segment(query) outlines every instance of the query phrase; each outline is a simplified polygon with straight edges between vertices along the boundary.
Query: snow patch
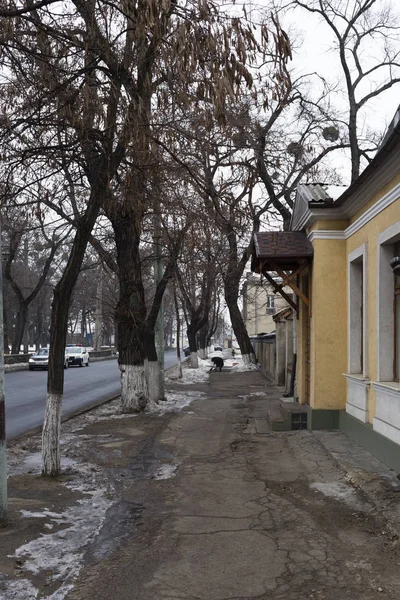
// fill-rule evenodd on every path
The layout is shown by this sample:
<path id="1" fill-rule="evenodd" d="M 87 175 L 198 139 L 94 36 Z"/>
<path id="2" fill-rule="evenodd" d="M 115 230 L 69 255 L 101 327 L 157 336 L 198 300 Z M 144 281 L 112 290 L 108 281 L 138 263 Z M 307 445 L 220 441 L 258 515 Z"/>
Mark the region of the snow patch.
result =
<path id="1" fill-rule="evenodd" d="M 236 358 L 238 359 L 232 359 L 232 368 L 231 372 L 241 372 L 254 371 L 258 370 L 258 366 L 253 363 L 249 363 L 245 364 L 245 363 L 241 357 Z"/>
<path id="2" fill-rule="evenodd" d="M 317 490 L 325 496 L 343 502 L 353 509 L 365 510 L 366 506 L 357 496 L 356 490 L 349 484 L 341 482 L 316 482 L 311 484 L 310 485 L 311 489 Z"/>
<path id="3" fill-rule="evenodd" d="M 39 590 L 34 587 L 28 579 L 20 579 L 7 582 L 5 587 L 6 595 L 0 595 L 0 600 L 34 600 L 38 598 Z M 47 598 L 46 600 L 51 600 Z"/>
<path id="4" fill-rule="evenodd" d="M 161 402 L 159 405 L 152 406 L 149 410 L 149 412 L 157 414 L 164 414 L 168 412 L 180 412 L 184 408 L 189 405 L 195 400 L 199 399 L 206 394 L 202 392 L 192 391 L 187 391 L 185 392 L 166 392 L 166 401 Z"/>
<path id="5" fill-rule="evenodd" d="M 13 465 L 11 461 L 9 463 L 9 475 L 19 475 L 27 473 L 40 474 L 42 470 L 42 452 L 34 452 L 25 455 L 22 461 L 18 461 L 18 463 Z M 61 466 L 62 470 L 74 467 L 77 463 L 71 458 L 66 456 L 62 456 L 61 461 Z"/>
<path id="6" fill-rule="evenodd" d="M 156 473 L 153 477 L 153 479 L 158 480 L 162 480 L 169 479 L 176 476 L 176 472 L 179 466 L 178 464 L 164 464 L 158 469 Z"/>
<path id="7" fill-rule="evenodd" d="M 38 538 L 23 545 L 16 550 L 14 556 L 23 560 L 22 570 L 35 574 L 48 573 L 51 582 L 59 582 L 60 586 L 56 591 L 41 600 L 63 600 L 74 587 L 73 583 L 79 573 L 83 563 L 83 558 L 86 545 L 92 541 L 101 529 L 106 513 L 112 502 L 108 497 L 108 491 L 90 464 L 78 464 L 70 460 L 66 462 L 74 463 L 73 478 L 65 484 L 69 489 L 81 492 L 84 496 L 64 512 L 60 513 L 53 512 L 46 508 L 41 511 L 34 512 L 22 510 L 21 515 L 25 518 L 48 518 L 53 522 L 48 524 L 47 529 L 52 529 L 56 523 L 58 530 L 43 534 Z M 2 585 L 5 595 L 0 597 L 9 600 L 27 600 L 38 598 L 40 593 L 27 579 L 3 581 Z M 29 465 L 35 464 L 37 458 L 36 454 L 27 456 Z M 65 527 L 60 530 L 59 525 Z"/>

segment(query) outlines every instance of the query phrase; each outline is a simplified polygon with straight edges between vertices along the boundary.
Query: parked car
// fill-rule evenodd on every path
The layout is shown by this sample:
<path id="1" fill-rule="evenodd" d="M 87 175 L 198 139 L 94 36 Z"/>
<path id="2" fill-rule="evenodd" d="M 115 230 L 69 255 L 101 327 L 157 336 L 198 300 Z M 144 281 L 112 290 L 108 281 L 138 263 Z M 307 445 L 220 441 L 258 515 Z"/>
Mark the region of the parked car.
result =
<path id="1" fill-rule="evenodd" d="M 185 356 L 186 357 L 190 356 L 190 347 L 188 346 L 183 348 L 183 352 Z"/>
<path id="2" fill-rule="evenodd" d="M 222 352 L 223 350 L 224 349 L 220 346 L 214 346 L 214 352 Z"/>
<path id="3" fill-rule="evenodd" d="M 38 352 L 32 355 L 29 359 L 29 370 L 32 371 L 36 369 L 48 369 L 49 355 L 49 348 L 40 348 Z M 69 364 L 67 354 L 65 354 L 64 363 L 64 368 L 68 368 Z"/>
<path id="4" fill-rule="evenodd" d="M 78 346 L 66 347 L 66 352 L 68 359 L 68 366 L 77 366 L 81 367 L 85 366 L 89 367 L 89 354 L 86 347 Z"/>

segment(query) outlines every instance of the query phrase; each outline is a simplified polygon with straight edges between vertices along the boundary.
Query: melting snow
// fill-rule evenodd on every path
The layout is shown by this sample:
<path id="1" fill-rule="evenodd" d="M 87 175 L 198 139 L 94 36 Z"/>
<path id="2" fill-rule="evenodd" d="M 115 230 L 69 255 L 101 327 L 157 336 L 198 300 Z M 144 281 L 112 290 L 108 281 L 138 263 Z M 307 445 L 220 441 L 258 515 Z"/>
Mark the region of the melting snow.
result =
<path id="1" fill-rule="evenodd" d="M 355 489 L 350 484 L 341 482 L 315 482 L 310 485 L 311 488 L 321 492 L 324 496 L 332 498 L 336 500 L 341 501 L 353 509 L 366 510 L 366 504 L 359 500 Z"/>
<path id="2" fill-rule="evenodd" d="M 153 477 L 153 479 L 158 480 L 162 480 L 169 479 L 176 476 L 176 472 L 179 466 L 178 464 L 164 464 L 158 469 L 156 473 Z"/>

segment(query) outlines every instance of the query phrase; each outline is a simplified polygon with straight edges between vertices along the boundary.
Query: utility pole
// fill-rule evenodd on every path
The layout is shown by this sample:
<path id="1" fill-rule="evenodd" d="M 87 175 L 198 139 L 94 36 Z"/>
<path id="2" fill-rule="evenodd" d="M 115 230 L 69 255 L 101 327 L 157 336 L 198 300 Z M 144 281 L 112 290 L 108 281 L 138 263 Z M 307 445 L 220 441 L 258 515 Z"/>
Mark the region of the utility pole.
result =
<path id="1" fill-rule="evenodd" d="M 8 525 L 7 502 L 7 476 L 6 453 L 6 439 L 5 416 L 4 374 L 4 333 L 3 310 L 3 289 L 2 268 L 1 259 L 0 262 L 0 527 L 4 527 Z M 0 238 L 0 259 L 1 257 L 1 236 Z"/>

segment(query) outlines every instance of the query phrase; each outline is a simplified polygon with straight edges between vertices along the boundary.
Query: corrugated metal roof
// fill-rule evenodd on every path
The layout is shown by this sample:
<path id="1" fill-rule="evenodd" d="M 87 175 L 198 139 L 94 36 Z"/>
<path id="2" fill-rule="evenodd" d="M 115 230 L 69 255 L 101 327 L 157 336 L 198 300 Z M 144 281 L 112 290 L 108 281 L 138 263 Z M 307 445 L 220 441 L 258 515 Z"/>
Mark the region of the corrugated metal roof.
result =
<path id="1" fill-rule="evenodd" d="M 306 200 L 306 201 L 314 203 L 320 203 L 327 205 L 334 203 L 342 194 L 346 186 L 331 185 L 319 183 L 311 183 L 307 184 L 301 184 L 297 187 L 302 193 Z"/>

